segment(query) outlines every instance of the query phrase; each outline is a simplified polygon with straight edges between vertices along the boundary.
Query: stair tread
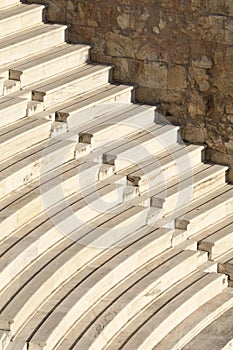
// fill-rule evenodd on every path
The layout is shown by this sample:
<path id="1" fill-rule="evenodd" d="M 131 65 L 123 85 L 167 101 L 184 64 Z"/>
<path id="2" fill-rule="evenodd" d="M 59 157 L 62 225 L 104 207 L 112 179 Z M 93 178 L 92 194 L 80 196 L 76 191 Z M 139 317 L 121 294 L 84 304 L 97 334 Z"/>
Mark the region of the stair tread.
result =
<path id="1" fill-rule="evenodd" d="M 30 12 L 36 9 L 44 9 L 44 5 L 34 4 L 29 4 L 26 6 L 20 2 L 17 4 L 15 4 L 3 10 L 0 9 L 0 21 L 5 20 L 7 20 L 9 17 L 17 15 L 22 13 L 29 12 Z"/>

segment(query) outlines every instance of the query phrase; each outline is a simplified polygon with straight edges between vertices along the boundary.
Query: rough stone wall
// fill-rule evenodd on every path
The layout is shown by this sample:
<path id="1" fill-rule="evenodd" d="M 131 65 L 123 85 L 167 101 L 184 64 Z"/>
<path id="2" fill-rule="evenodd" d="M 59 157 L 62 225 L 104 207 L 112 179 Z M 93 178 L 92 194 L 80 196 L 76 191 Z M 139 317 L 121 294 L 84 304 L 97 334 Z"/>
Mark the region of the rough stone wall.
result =
<path id="1" fill-rule="evenodd" d="M 92 52 L 92 59 L 101 62 L 110 62 L 115 64 L 114 78 L 119 81 L 138 84 L 136 97 L 138 101 L 155 104 L 159 103 L 159 111 L 174 124 L 181 125 L 184 139 L 191 142 L 208 144 L 208 155 L 210 159 L 219 163 L 233 165 L 233 0 L 87 0 L 45 0 L 49 4 L 48 13 L 48 19 L 52 21 L 70 23 L 69 38 L 72 42 L 90 43 L 93 47 Z M 42 0 L 29 0 L 29 2 L 46 3 Z M 233 169 L 229 177 L 233 180 Z"/>

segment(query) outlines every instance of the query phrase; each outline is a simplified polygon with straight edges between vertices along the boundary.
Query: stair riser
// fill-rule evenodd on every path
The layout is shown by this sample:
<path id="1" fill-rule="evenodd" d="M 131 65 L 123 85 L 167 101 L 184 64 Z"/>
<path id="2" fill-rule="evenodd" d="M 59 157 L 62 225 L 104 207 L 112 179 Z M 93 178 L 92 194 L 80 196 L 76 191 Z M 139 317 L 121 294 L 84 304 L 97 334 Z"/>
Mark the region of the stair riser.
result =
<path id="1" fill-rule="evenodd" d="M 1 110 L 1 116 L 0 123 L 0 127 L 5 126 L 16 121 L 21 118 L 25 117 L 26 115 L 27 101 L 25 100 L 21 100 L 23 101 L 16 102 L 7 108 Z"/>
<path id="2" fill-rule="evenodd" d="M 6 20 L 5 20 L 0 21 L 0 37 L 4 37 L 15 32 L 26 29 L 29 27 L 33 27 L 33 26 L 41 23 L 42 22 L 43 14 L 43 7 L 41 6 L 40 8 L 34 9 L 30 11 L 26 11 L 14 16 L 10 17 Z"/>
<path id="3" fill-rule="evenodd" d="M 33 68 L 23 71 L 16 70 L 12 69 L 10 71 L 10 79 L 20 80 L 22 87 L 32 84 L 51 77 L 61 73 L 67 70 L 78 67 L 78 66 L 83 64 L 89 60 L 89 48 L 87 47 L 86 49 L 80 50 L 76 52 L 74 51 L 66 55 L 58 57 L 58 58 L 47 62 L 42 65 L 33 67 Z"/>
<path id="4" fill-rule="evenodd" d="M 51 126 L 49 122 L 48 123 L 40 126 L 25 133 L 19 137 L 12 138 L 7 142 L 3 144 L 1 144 L 1 148 L 0 161 L 11 157 L 26 149 L 26 148 L 31 146 L 33 139 L 33 143 L 35 144 L 48 138 L 50 134 L 50 132 Z"/>
<path id="5" fill-rule="evenodd" d="M 68 99 L 87 92 L 97 88 L 105 84 L 109 81 L 109 70 L 105 70 L 101 72 L 94 75 L 85 79 L 80 79 L 72 81 L 72 82 L 60 87 L 60 89 L 55 91 L 49 91 L 45 94 L 42 90 L 42 92 L 38 91 L 33 91 L 33 100 L 43 101 L 44 105 L 44 109 L 51 107 L 63 102 Z"/>
<path id="6" fill-rule="evenodd" d="M 64 26 L 60 28 L 42 35 L 38 37 L 32 38 L 32 39 L 16 43 L 13 45 L 0 49 L 0 65 L 8 64 L 15 61 L 19 59 L 26 58 L 27 56 L 35 54 L 47 49 L 54 45 L 57 45 L 63 43 L 65 38 L 65 33 Z"/>

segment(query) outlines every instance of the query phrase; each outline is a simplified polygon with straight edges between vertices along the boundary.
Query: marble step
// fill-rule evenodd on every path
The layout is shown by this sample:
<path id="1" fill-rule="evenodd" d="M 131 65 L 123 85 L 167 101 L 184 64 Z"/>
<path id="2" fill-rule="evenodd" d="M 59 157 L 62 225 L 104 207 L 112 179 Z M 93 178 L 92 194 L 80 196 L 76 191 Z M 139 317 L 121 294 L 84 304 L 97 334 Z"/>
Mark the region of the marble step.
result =
<path id="1" fill-rule="evenodd" d="M 193 339 L 186 345 L 184 346 L 184 350 L 200 350 L 200 344 L 204 345 L 203 346 L 212 350 L 217 350 L 221 349 L 224 350 L 228 350 L 232 349 L 233 345 L 233 322 L 232 324 L 233 307 L 223 313 L 221 316 L 213 320 L 213 322 L 204 329 Z"/>
<path id="2" fill-rule="evenodd" d="M 27 6 L 18 2 L 17 2 L 15 6 L 11 6 L 3 11 L 0 11 L 0 37 L 5 37 L 13 33 L 26 29 L 26 28 L 35 26 L 41 23 L 42 21 L 44 6 L 35 4 L 27 4 Z"/>
<path id="3" fill-rule="evenodd" d="M 115 299 L 119 295 L 119 299 L 109 307 L 97 321 L 98 324 L 105 324 L 104 329 L 97 338 L 96 325 L 92 331 L 92 326 L 82 337 L 79 342 L 80 349 L 97 349 L 103 347 L 105 342 L 106 333 L 107 337 L 111 336 L 111 332 L 115 331 L 131 317 L 147 304 L 151 302 L 159 291 L 153 293 L 152 290 L 157 289 L 160 283 L 160 292 L 172 285 L 177 280 L 195 269 L 196 257 L 196 252 L 185 251 L 180 254 L 156 269 L 148 272 L 147 276 L 139 280 L 132 286 L 126 290 L 124 285 L 118 287 L 115 293 L 111 290 L 111 294 L 115 295 Z M 33 336 L 29 343 L 29 349 L 34 350 L 38 344 L 42 348 L 53 348 L 57 341 L 57 335 L 64 336 L 69 329 L 73 324 L 90 306 L 90 302 L 95 300 L 98 293 L 97 289 L 104 293 L 104 288 L 110 289 L 110 283 L 115 283 L 115 278 L 109 282 L 103 278 L 97 279 L 93 277 L 93 282 L 91 283 L 88 278 L 84 283 L 71 293 L 68 296 L 57 309 L 43 325 Z M 181 269 L 181 265 L 186 265 L 191 266 L 190 270 Z M 108 315 L 108 325 L 106 321 L 106 315 Z M 100 280 L 97 285 L 96 280 Z"/>
<path id="4" fill-rule="evenodd" d="M 143 324 L 147 322 L 149 318 L 153 316 L 157 311 L 162 309 L 168 303 L 172 301 L 178 295 L 183 292 L 196 282 L 208 274 L 198 271 L 192 274 L 188 277 L 176 283 L 173 287 L 169 289 L 153 303 L 144 309 L 141 313 L 131 320 L 130 320 L 126 326 L 122 328 L 117 332 L 113 338 L 109 339 L 108 343 L 104 348 L 104 350 L 110 350 L 121 349 L 129 340 L 140 328 Z M 76 329 L 76 334 L 71 331 L 61 345 L 67 345 L 74 344 L 76 339 L 78 330 L 74 326 L 74 332 Z M 59 349 L 64 350 L 69 348 L 69 346 L 66 347 L 62 346 Z M 67 342 L 70 338 L 74 341 Z M 77 350 L 77 347 L 74 349 Z"/>
<path id="5" fill-rule="evenodd" d="M 17 81 L 9 79 L 8 79 L 4 81 L 3 91 L 3 95 L 6 96 L 10 94 L 13 94 L 15 92 L 19 92 L 20 90 L 20 83 Z"/>
<path id="6" fill-rule="evenodd" d="M 208 252 L 209 256 L 209 259 L 214 261 L 218 258 L 225 254 L 232 249 L 233 245 L 233 215 L 231 214 L 222 219 L 222 220 L 209 227 L 201 232 L 200 235 L 197 235 L 196 238 L 198 241 L 198 249 Z"/>
<path id="7" fill-rule="evenodd" d="M 18 0 L 0 0 L 0 9 L 4 9 L 4 11 L 5 11 L 7 7 L 13 6 L 18 4 L 18 5 L 22 3 Z"/>
<path id="8" fill-rule="evenodd" d="M 149 127 L 153 126 L 154 122 L 154 107 L 148 106 L 144 106 L 133 104 L 129 104 L 122 107 L 118 107 L 116 111 L 112 110 L 112 104 L 105 107 L 106 113 L 102 112 L 98 118 L 97 117 L 92 121 L 87 124 L 77 128 L 80 136 L 79 140 L 84 143 L 90 143 L 93 149 L 100 147 L 103 145 L 128 136 L 128 135 L 138 133 L 139 131 L 147 129 Z"/>
<path id="9" fill-rule="evenodd" d="M 233 303 L 233 299 L 232 290 L 229 288 L 218 295 L 203 305 L 182 322 L 165 337 L 155 348 L 157 350 L 172 350 L 185 349 L 187 345 L 193 343 L 192 339 L 199 336 L 203 331 L 205 334 L 205 330 L 209 325 L 211 328 L 214 322 L 219 324 L 219 318 L 223 318 L 225 313 L 232 312 Z M 207 343 L 209 347 L 209 342 Z M 200 347 L 200 340 L 199 345 Z"/>
<path id="10" fill-rule="evenodd" d="M 85 199 L 83 199 L 82 194 L 63 199 L 70 203 L 60 203 L 52 210 L 46 212 L 39 217 L 33 223 L 38 225 L 32 230 L 32 223 L 28 223 L 25 227 L 11 235 L 0 247 L 1 256 L 0 279 L 0 285 L 3 289 L 19 273 L 35 259 L 52 247 L 55 244 L 71 234 L 75 230 L 82 226 L 86 225 L 92 227 L 91 221 L 95 219 L 97 216 L 104 215 L 110 211 L 115 207 L 123 203 L 124 199 L 124 187 L 121 185 L 110 184 L 100 186 L 96 191 L 89 189 L 90 194 L 86 194 Z M 39 226 L 39 220 L 43 221 Z"/>
<path id="11" fill-rule="evenodd" d="M 15 99 L 5 96 L 7 97 L 4 97 L 0 98 L 0 110 L 1 114 L 0 127 L 3 127 L 8 125 L 26 116 L 27 100 L 23 98 L 13 98 Z"/>
<path id="12" fill-rule="evenodd" d="M 67 279 L 73 275 L 77 270 L 82 268 L 100 254 L 106 251 L 108 247 L 107 243 L 101 247 L 96 244 L 96 236 L 104 235 L 112 236 L 116 230 L 115 228 L 116 220 L 119 221 L 119 231 L 121 227 L 123 231 L 127 228 L 128 235 L 146 224 L 146 215 L 147 211 L 143 208 L 138 208 L 134 207 L 129 209 L 127 215 L 125 210 L 117 215 L 117 220 L 115 214 L 108 214 L 93 221 L 91 225 L 85 225 L 76 231 L 75 234 L 64 240 L 48 253 L 52 253 L 53 259 L 41 269 L 29 280 L 25 284 L 2 308 L 0 319 L 0 326 L 2 330 L 10 330 L 13 335 L 21 328 L 30 316 L 39 306 L 43 302 Z M 127 220 L 130 216 L 135 225 L 128 225 Z M 121 237 L 119 233 L 119 240 L 125 237 L 124 233 Z M 43 254 L 42 259 L 47 258 Z M 9 290 L 5 297 L 9 296 Z M 3 296 L 2 301 L 5 301 Z M 15 283 L 13 279 L 12 283 Z"/>
<path id="13" fill-rule="evenodd" d="M 46 310 L 46 313 L 50 313 L 50 310 L 56 313 L 57 312 L 54 307 L 58 308 L 57 301 L 65 299 L 72 290 L 81 284 L 85 283 L 86 278 L 93 282 L 95 288 L 96 281 L 93 276 L 108 279 L 110 284 L 100 282 L 107 289 L 126 278 L 132 274 L 137 278 L 134 272 L 137 268 L 144 271 L 140 274 L 143 276 L 148 267 L 147 263 L 158 254 L 165 250 L 169 249 L 170 245 L 170 234 L 167 230 L 161 229 L 152 229 L 144 228 L 134 233 L 132 241 L 126 241 L 118 248 L 108 250 L 98 258 L 89 263 L 91 265 L 86 265 L 85 268 L 78 271 L 72 276 L 72 278 L 63 285 L 39 308 L 37 313 L 31 317 L 14 340 L 15 346 L 21 342 L 21 339 L 24 339 L 24 344 L 34 329 L 38 329 L 38 325 L 43 324 L 44 315 L 43 310 Z M 99 298 L 101 301 L 101 295 L 105 292 L 101 288 Z M 85 327 L 85 323 L 81 325 Z M 172 256 L 171 251 L 169 255 Z M 89 286 L 91 285 L 89 281 Z"/>
<path id="14" fill-rule="evenodd" d="M 104 151 L 103 158 L 104 162 L 110 164 L 114 164 L 116 172 L 118 172 L 123 169 L 137 164 L 142 161 L 146 158 L 151 157 L 157 153 L 164 151 L 169 147 L 177 142 L 177 135 L 178 127 L 167 125 L 164 126 L 160 125 L 156 125 L 153 127 L 148 127 L 147 130 L 143 131 L 136 136 L 131 139 L 127 139 L 127 142 L 115 148 L 110 151 Z"/>
<path id="15" fill-rule="evenodd" d="M 56 121 L 63 122 L 67 123 L 67 130 L 78 127 L 83 124 L 87 123 L 100 115 L 104 111 L 107 106 L 105 105 L 111 105 L 112 110 L 116 110 L 115 109 L 131 102 L 133 95 L 133 86 L 121 85 L 108 84 L 93 91 L 70 101 L 65 105 L 60 107 L 60 109 L 56 111 Z"/>
<path id="16" fill-rule="evenodd" d="M 233 251 L 232 246 L 225 254 L 220 257 L 216 259 L 216 261 L 218 264 L 218 270 L 220 273 L 224 273 L 229 276 L 229 286 L 233 287 Z"/>
<path id="17" fill-rule="evenodd" d="M 217 221 L 222 219 L 228 215 L 232 213 L 233 201 L 233 186 L 226 184 L 208 194 L 203 198 L 202 198 L 190 203 L 190 205 L 186 211 L 186 214 L 182 217 L 176 219 L 176 228 L 183 229 L 187 229 L 189 237 L 193 236 L 202 230 L 203 230 L 214 224 Z"/>
<path id="18" fill-rule="evenodd" d="M 27 61 L 23 63 L 16 64 L 10 69 L 9 74 L 9 78 L 11 79 L 20 81 L 22 87 L 39 82 L 40 81 L 51 77 L 76 67 L 85 63 L 89 60 L 89 51 L 90 47 L 86 45 L 73 45 L 64 43 L 64 44 L 53 47 L 46 51 L 42 54 L 38 56 L 27 59 Z"/>
<path id="19" fill-rule="evenodd" d="M 56 212 L 56 208 L 62 205 L 64 208 L 70 205 L 70 203 L 66 198 L 75 194 L 84 195 L 89 194 L 94 184 L 96 184 L 95 192 L 97 190 L 99 181 L 102 180 L 101 182 L 103 186 L 109 183 L 117 183 L 125 186 L 126 184 L 124 177 L 114 176 L 114 180 L 110 175 L 109 181 L 104 182 L 104 180 L 108 175 L 102 173 L 102 166 L 98 163 L 80 163 L 76 161 L 72 161 L 60 168 L 56 168 L 55 170 L 40 178 L 30 182 L 30 184 L 12 193 L 0 202 L 2 210 L 0 216 L 1 228 L 2 226 L 1 240 L 8 236 L 15 230 L 20 230 L 21 226 L 25 225 L 39 215 L 45 210 L 49 211 L 50 209 Z M 36 225 L 37 226 L 39 224 L 40 220 Z M 42 219 L 41 224 L 44 223 Z"/>
<path id="20" fill-rule="evenodd" d="M 6 127 L 0 129 L 0 142 L 1 148 L 0 161 L 7 159 L 23 151 L 34 144 L 35 144 L 46 139 L 50 136 L 51 128 L 51 122 L 47 120 L 38 119 L 34 118 L 24 118 Z"/>
<path id="21" fill-rule="evenodd" d="M 62 165 L 75 158 L 75 141 L 63 139 L 64 140 L 53 139 L 49 141 L 43 141 L 38 144 L 26 149 L 26 150 L 0 163 L 0 193 L 1 197 L 8 195 L 13 191 L 29 183 L 39 177 L 41 177 L 47 172 L 51 171 L 57 167 L 62 167 Z"/>
<path id="22" fill-rule="evenodd" d="M 152 349 L 170 332 L 186 318 L 207 302 L 219 294 L 223 292 L 227 285 L 227 281 L 225 275 L 213 273 L 208 273 L 208 274 L 194 283 L 180 294 L 176 295 L 174 299 L 169 301 L 166 305 L 159 310 L 155 311 L 154 315 L 151 315 L 148 319 L 131 337 L 127 343 L 121 348 L 125 350 L 136 348 L 139 350 L 146 349 Z M 151 305 L 151 309 L 153 310 L 153 305 Z"/>
<path id="23" fill-rule="evenodd" d="M 62 25 L 52 24 L 46 24 L 42 23 L 31 28 L 9 35 L 1 41 L 0 46 L 0 63 L 1 69 L 4 69 L 3 66 L 15 61 L 43 51 L 53 46 L 58 45 L 64 42 L 66 26 Z"/>
<path id="24" fill-rule="evenodd" d="M 162 208 L 165 216 L 175 210 L 177 216 L 178 211 L 187 208 L 191 201 L 199 199 L 219 187 L 225 185 L 225 180 L 227 168 L 222 166 L 217 165 L 205 164 L 201 163 L 192 169 L 192 175 L 190 171 L 179 174 L 176 178 L 162 184 L 158 187 L 157 194 L 153 195 L 152 200 L 152 206 L 157 206 Z"/>
<path id="25" fill-rule="evenodd" d="M 111 79 L 110 72 L 112 67 L 110 66 L 95 64 L 91 64 L 86 64 L 74 69 L 69 70 L 62 74 L 56 76 L 50 79 L 50 81 L 40 83 L 38 87 L 34 88 L 32 85 L 32 99 L 34 100 L 43 102 L 45 110 L 55 105 L 63 102 L 71 98 L 91 91 L 98 88 L 103 85 L 107 84 Z"/>
<path id="26" fill-rule="evenodd" d="M 127 175 L 129 182 L 138 187 L 141 193 L 149 191 L 159 185 L 167 187 L 167 183 L 173 179 L 179 179 L 191 178 L 193 174 L 193 168 L 201 164 L 203 148 L 202 146 L 192 145 L 187 146 L 185 145 L 175 144 L 164 151 L 157 153 L 152 157 L 149 157 L 133 167 L 119 172 Z"/>

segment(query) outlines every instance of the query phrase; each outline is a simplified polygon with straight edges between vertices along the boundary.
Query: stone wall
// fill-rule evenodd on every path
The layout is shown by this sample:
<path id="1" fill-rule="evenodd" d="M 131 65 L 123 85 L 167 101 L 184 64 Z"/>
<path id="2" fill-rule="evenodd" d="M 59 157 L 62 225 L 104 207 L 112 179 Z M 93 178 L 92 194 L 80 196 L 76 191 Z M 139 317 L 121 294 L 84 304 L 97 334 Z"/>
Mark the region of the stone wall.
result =
<path id="1" fill-rule="evenodd" d="M 191 142 L 208 144 L 208 157 L 219 163 L 233 165 L 233 0 L 227 0 L 80 0 L 30 0 L 28 2 L 49 3 L 47 20 L 64 23 L 70 23 L 69 38 L 72 42 L 88 43 L 92 45 L 92 59 L 101 62 L 110 62 L 115 64 L 114 78 L 119 81 L 137 84 L 136 97 L 138 101 L 159 105 L 159 111 L 174 124 L 181 125 L 184 139 Z M 233 181 L 233 170 L 229 176 Z"/>

